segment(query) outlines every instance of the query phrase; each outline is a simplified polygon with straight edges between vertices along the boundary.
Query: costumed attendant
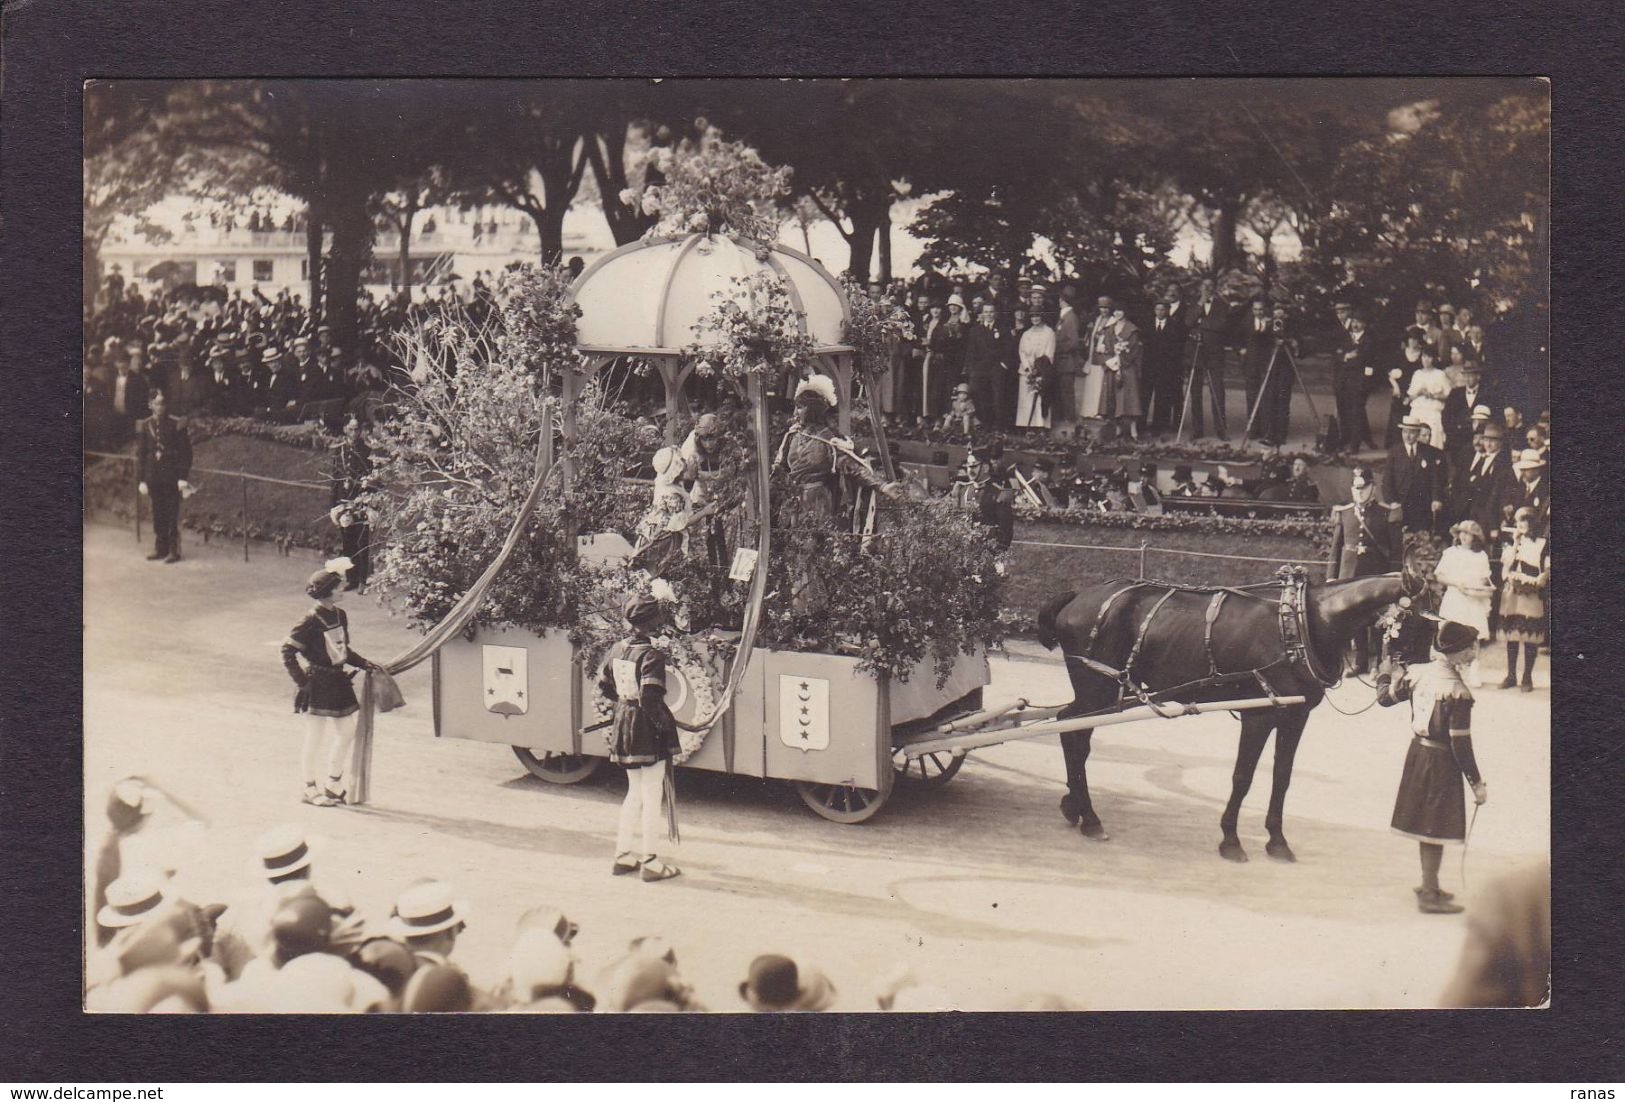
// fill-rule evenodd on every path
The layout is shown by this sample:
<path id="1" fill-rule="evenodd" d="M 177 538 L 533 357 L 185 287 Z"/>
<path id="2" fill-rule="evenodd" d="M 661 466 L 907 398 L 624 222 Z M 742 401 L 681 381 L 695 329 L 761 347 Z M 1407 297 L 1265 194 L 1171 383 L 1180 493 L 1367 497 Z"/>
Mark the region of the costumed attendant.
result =
<path id="1" fill-rule="evenodd" d="M 1450 530 L 1456 542 L 1444 550 L 1435 569 L 1435 579 L 1446 587 L 1439 609 L 1441 619 L 1474 627 L 1480 640 L 1488 637 L 1490 605 L 1494 591 L 1490 570 L 1490 560 L 1484 549 L 1484 534 L 1478 522 L 1469 519 L 1453 525 Z M 1469 669 L 1467 680 L 1471 687 L 1481 686 L 1476 658 Z"/>
<path id="2" fill-rule="evenodd" d="M 888 481 L 859 456 L 849 440 L 841 437 L 827 422 L 838 401 L 833 381 L 826 375 L 814 375 L 798 384 L 795 393 L 796 419 L 781 442 L 774 467 L 785 469 L 796 488 L 801 517 L 812 525 L 828 528 L 836 516 L 841 475 L 848 475 L 894 499 L 903 496 L 901 483 Z"/>
<path id="3" fill-rule="evenodd" d="M 1460 671 L 1476 657 L 1477 631 L 1466 625 L 1445 621 L 1438 626 L 1430 663 L 1414 671 L 1401 667 L 1396 677 L 1385 671 L 1379 675 L 1379 702 L 1386 706 L 1410 699 L 1413 737 L 1405 762 L 1391 824 L 1396 832 L 1419 841 L 1422 882 L 1415 890 L 1421 913 L 1454 914 L 1465 909 L 1438 885 L 1444 845 L 1465 844 L 1467 827 L 1462 778 L 1470 785 L 1476 805 L 1487 801 L 1487 787 L 1476 764 L 1471 733 L 1472 694 L 1462 680 Z"/>
<path id="4" fill-rule="evenodd" d="M 1502 551 L 1503 586 L 1500 604 L 1500 622 L 1507 649 L 1507 674 L 1499 687 L 1509 689 L 1518 683 L 1524 692 L 1533 692 L 1532 673 L 1539 649 L 1547 639 L 1547 626 L 1545 594 L 1549 585 L 1551 568 L 1548 540 L 1534 534 L 1538 515 L 1533 507 L 1523 506 L 1514 514 L 1515 535 Z M 1520 643 L 1523 648 L 1522 682 L 1517 682 L 1517 662 Z"/>
<path id="5" fill-rule="evenodd" d="M 609 759 L 627 771 L 628 791 L 620 812 L 613 875 L 639 874 L 646 883 L 680 876 L 680 869 L 656 856 L 656 838 L 662 822 L 662 799 L 666 800 L 668 839 L 678 841 L 674 790 L 671 782 L 670 761 L 678 745 L 675 721 L 665 700 L 665 656 L 650 640 L 664 615 L 659 603 L 653 596 L 633 596 L 622 607 L 631 634 L 611 645 L 601 668 L 597 687 L 615 704 L 611 724 Z M 633 833 L 641 828 L 641 850 L 633 851 Z"/>
<path id="6" fill-rule="evenodd" d="M 320 807 L 345 803 L 345 772 L 354 744 L 359 704 L 346 665 L 363 671 L 380 669 L 350 648 L 347 614 L 339 607 L 345 578 L 352 565 L 348 559 L 336 558 L 311 575 L 304 592 L 317 603 L 292 630 L 280 649 L 284 665 L 298 689 L 294 703 L 295 713 L 306 713 L 306 730 L 301 757 L 304 802 Z M 326 781 L 318 780 L 325 746 Z"/>

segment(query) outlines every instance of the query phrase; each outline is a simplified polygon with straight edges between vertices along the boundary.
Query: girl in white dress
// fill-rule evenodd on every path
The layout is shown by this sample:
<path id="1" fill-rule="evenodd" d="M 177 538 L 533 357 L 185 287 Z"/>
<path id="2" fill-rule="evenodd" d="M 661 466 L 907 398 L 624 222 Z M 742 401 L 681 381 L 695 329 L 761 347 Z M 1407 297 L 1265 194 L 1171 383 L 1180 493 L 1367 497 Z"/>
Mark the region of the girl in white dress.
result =
<path id="1" fill-rule="evenodd" d="M 1489 635 L 1488 619 L 1494 590 L 1489 557 L 1484 550 L 1484 534 L 1478 522 L 1469 519 L 1452 526 L 1451 532 L 1456 544 L 1444 550 L 1435 571 L 1435 579 L 1446 587 L 1439 609 L 1441 619 L 1474 627 L 1481 641 Z M 1476 657 L 1465 673 L 1470 687 L 1476 687 L 1481 683 Z"/>
<path id="2" fill-rule="evenodd" d="M 1032 325 L 1022 334 L 1018 347 L 1018 398 L 1016 427 L 1046 429 L 1050 427 L 1051 421 L 1047 398 L 1034 385 L 1035 372 L 1051 377 L 1056 349 L 1056 332 L 1040 317 L 1035 317 Z"/>
<path id="3" fill-rule="evenodd" d="M 1451 384 L 1445 371 L 1437 367 L 1431 350 L 1424 349 L 1420 366 L 1412 376 L 1407 394 L 1410 413 L 1431 429 L 1432 446 L 1444 451 L 1448 445 L 1442 417 L 1445 401 L 1451 391 Z"/>

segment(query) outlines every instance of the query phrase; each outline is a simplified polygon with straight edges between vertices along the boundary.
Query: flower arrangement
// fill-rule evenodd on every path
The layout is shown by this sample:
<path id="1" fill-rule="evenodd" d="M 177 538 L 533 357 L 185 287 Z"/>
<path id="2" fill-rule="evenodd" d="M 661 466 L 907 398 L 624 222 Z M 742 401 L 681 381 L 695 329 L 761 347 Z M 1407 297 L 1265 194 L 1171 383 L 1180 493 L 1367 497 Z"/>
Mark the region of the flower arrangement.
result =
<path id="1" fill-rule="evenodd" d="M 713 309 L 694 325 L 697 341 L 684 350 L 697 361 L 696 372 L 704 376 L 718 375 L 731 380 L 742 380 L 751 375 L 767 377 L 802 376 L 814 367 L 813 342 L 805 331 L 804 315 L 794 307 L 784 283 L 771 271 L 763 270 L 747 277 L 735 277 L 728 290 L 712 293 Z"/>
<path id="2" fill-rule="evenodd" d="M 776 240 L 781 220 L 776 202 L 789 192 L 790 168 L 769 166 L 755 149 L 743 143 L 724 140 L 721 131 L 702 117 L 694 121 L 695 136 L 684 140 L 674 148 L 653 150 L 649 162 L 665 181 L 621 190 L 618 198 L 625 205 L 657 219 L 649 234 L 654 236 L 727 232 L 760 244 Z"/>
<path id="3" fill-rule="evenodd" d="M 861 284 L 844 274 L 840 282 L 848 301 L 849 315 L 844 325 L 843 340 L 854 348 L 860 365 L 878 380 L 890 367 L 894 351 L 901 342 L 916 339 L 912 319 L 903 307 L 886 298 L 871 298 Z"/>
<path id="4" fill-rule="evenodd" d="M 861 671 L 905 681 L 920 662 L 931 660 L 940 686 L 951 672 L 958 655 L 1001 641 L 1000 614 L 1004 583 L 995 566 L 996 550 L 988 532 L 944 500 L 883 505 L 877 531 L 873 536 L 791 527 L 779 538 L 771 563 L 761 642 L 773 648 L 855 654 Z M 786 501 L 791 488 L 776 488 L 776 499 Z"/>

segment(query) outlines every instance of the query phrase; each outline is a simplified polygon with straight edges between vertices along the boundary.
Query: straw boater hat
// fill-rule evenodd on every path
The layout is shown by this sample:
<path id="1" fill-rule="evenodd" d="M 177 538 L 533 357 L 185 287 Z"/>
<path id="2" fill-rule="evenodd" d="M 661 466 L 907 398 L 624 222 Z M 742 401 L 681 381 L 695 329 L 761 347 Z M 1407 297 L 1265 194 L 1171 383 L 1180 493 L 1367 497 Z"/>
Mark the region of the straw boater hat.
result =
<path id="1" fill-rule="evenodd" d="M 794 393 L 794 398 L 797 403 L 815 398 L 820 400 L 832 410 L 838 405 L 834 382 L 826 375 L 816 374 L 799 382 Z"/>
<path id="2" fill-rule="evenodd" d="M 393 936 L 414 937 L 431 935 L 462 926 L 467 920 L 469 907 L 467 901 L 453 898 L 451 886 L 439 881 L 429 881 L 407 888 L 399 897 L 389 927 Z"/>
<path id="3" fill-rule="evenodd" d="M 1424 422 L 1413 414 L 1408 412 L 1402 418 L 1400 425 L 1401 428 L 1421 428 L 1425 426 Z"/>
<path id="4" fill-rule="evenodd" d="M 143 870 L 125 874 L 108 886 L 106 896 L 107 902 L 97 913 L 97 924 L 112 929 L 120 929 L 140 924 L 157 915 L 166 900 L 161 881 L 157 874 Z"/>
<path id="5" fill-rule="evenodd" d="M 1488 406 L 1480 404 L 1473 407 L 1470 416 L 1471 420 L 1483 420 L 1487 421 L 1493 418 L 1493 414 L 1491 410 Z"/>
<path id="6" fill-rule="evenodd" d="M 755 1010 L 768 1012 L 813 1011 L 825 1010 L 833 1001 L 836 993 L 833 984 L 818 970 L 799 966 L 792 958 L 771 954 L 759 956 L 751 963 L 747 979 L 738 986 L 741 998 Z"/>
<path id="7" fill-rule="evenodd" d="M 1515 470 L 1520 471 L 1546 467 L 1546 461 L 1538 449 L 1526 449 L 1520 452 L 1513 465 Z"/>
<path id="8" fill-rule="evenodd" d="M 274 883 L 310 867 L 314 845 L 301 829 L 291 824 L 284 824 L 273 828 L 258 839 L 256 845 L 256 866 L 261 875 Z"/>

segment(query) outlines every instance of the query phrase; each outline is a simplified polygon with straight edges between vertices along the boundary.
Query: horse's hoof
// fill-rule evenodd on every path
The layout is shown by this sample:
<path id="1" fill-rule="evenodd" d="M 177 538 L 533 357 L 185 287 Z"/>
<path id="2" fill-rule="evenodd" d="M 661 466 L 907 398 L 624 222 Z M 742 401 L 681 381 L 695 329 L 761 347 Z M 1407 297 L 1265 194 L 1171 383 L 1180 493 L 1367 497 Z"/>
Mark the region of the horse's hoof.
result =
<path id="1" fill-rule="evenodd" d="M 1282 862 L 1293 863 L 1297 860 L 1294 852 L 1284 840 L 1277 842 L 1272 840 L 1266 844 L 1266 852 L 1269 857 Z"/>
<path id="2" fill-rule="evenodd" d="M 1104 829 L 1102 824 L 1097 820 L 1092 823 L 1088 822 L 1080 822 L 1078 829 L 1084 837 L 1097 841 L 1104 842 L 1110 840 L 1110 835 Z"/>
<path id="3" fill-rule="evenodd" d="M 1219 854 L 1226 860 L 1238 863 L 1245 863 L 1249 860 L 1248 856 L 1239 841 L 1228 839 L 1220 843 Z"/>
<path id="4" fill-rule="evenodd" d="M 1060 800 L 1060 811 L 1066 819 L 1069 825 L 1076 826 L 1079 822 L 1081 817 L 1075 797 L 1070 793 L 1066 793 Z"/>

